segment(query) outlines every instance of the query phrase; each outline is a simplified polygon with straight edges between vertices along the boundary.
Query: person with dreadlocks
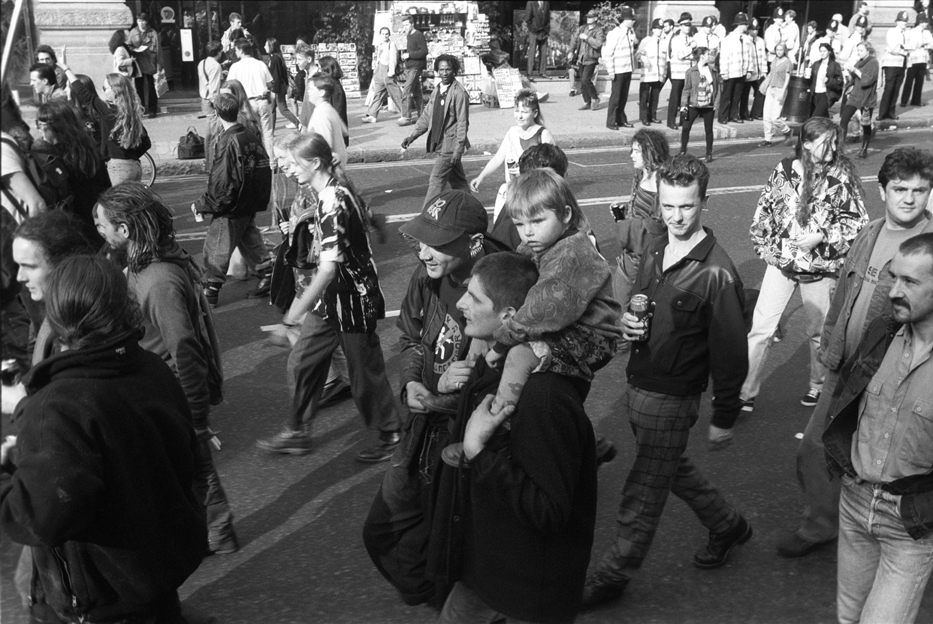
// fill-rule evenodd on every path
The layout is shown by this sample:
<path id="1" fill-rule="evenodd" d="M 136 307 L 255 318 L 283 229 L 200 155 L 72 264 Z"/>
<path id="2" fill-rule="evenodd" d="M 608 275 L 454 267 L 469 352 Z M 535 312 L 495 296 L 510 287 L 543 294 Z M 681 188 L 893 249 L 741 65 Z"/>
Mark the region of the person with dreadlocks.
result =
<path id="1" fill-rule="evenodd" d="M 826 370 L 820 359 L 820 336 L 836 283 L 838 272 L 855 237 L 868 220 L 859 173 L 843 151 L 840 126 L 825 117 L 812 117 L 802 127 L 794 157 L 785 158 L 777 165 L 760 196 L 750 231 L 756 252 L 767 264 L 748 339 L 749 370 L 740 394 L 744 411 L 751 412 L 760 387 L 768 348 L 784 310 L 798 285 L 808 319 L 807 333 L 810 343 L 810 374 L 809 389 L 801 399 L 801 405 L 814 407 L 821 394 Z"/>

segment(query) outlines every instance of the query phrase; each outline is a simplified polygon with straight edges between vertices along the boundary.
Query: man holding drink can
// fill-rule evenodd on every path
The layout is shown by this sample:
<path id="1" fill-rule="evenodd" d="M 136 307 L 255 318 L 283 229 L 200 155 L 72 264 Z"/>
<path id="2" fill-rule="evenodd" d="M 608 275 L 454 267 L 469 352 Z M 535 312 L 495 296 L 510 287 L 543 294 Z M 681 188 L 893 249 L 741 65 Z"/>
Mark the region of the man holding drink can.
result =
<path id="1" fill-rule="evenodd" d="M 651 242 L 642 257 L 629 312 L 622 316 L 623 337 L 632 343 L 624 400 L 636 441 L 636 458 L 624 486 L 618 514 L 616 539 L 585 584 L 583 610 L 618 598 L 647 555 L 669 492 L 684 500 L 710 532 L 709 542 L 694 555 L 694 565 L 707 570 L 724 565 L 734 547 L 751 539 L 752 527 L 684 455 L 691 426 L 698 420 L 701 395 L 713 375 L 713 413 L 709 436 L 711 450 L 723 449 L 732 442 L 732 428 L 741 409 L 739 394 L 746 370 L 747 344 L 743 311 L 743 286 L 733 262 L 709 230 L 701 227 L 700 216 L 707 203 L 708 169 L 692 155 L 677 155 L 658 170 L 658 196 L 662 219 L 667 227 L 667 236 Z"/>

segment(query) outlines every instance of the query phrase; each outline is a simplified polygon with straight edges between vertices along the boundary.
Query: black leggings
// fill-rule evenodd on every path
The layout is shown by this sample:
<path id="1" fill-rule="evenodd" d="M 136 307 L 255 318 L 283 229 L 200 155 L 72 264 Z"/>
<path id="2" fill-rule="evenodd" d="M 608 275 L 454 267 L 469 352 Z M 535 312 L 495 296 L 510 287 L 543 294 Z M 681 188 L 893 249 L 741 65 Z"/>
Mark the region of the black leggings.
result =
<path id="1" fill-rule="evenodd" d="M 845 141 L 847 128 L 850 121 L 853 116 L 858 109 L 857 107 L 847 104 L 841 109 L 840 125 L 842 132 L 842 140 Z M 871 123 L 873 108 L 861 108 L 861 114 L 862 116 L 861 121 L 863 138 L 869 138 L 871 135 Z"/>
<path id="2" fill-rule="evenodd" d="M 706 149 L 707 153 L 712 153 L 713 137 L 713 125 L 715 109 L 712 107 L 699 108 L 691 106 L 688 110 L 688 116 L 682 128 L 681 145 L 681 152 L 686 152 L 688 142 L 693 123 L 698 116 L 702 116 L 704 122 L 706 141 Z"/>

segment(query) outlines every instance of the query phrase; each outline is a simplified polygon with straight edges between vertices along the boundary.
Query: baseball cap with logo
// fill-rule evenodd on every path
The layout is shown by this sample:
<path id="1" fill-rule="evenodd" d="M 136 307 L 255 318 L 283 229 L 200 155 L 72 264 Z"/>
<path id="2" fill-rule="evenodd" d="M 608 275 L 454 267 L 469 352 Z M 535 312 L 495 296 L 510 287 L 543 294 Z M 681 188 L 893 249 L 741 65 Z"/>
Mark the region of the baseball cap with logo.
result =
<path id="1" fill-rule="evenodd" d="M 447 190 L 428 203 L 419 215 L 399 228 L 400 233 L 431 247 L 439 247 L 451 243 L 464 234 L 484 233 L 488 225 L 487 213 L 483 206 L 473 195 L 461 190 Z"/>
<path id="2" fill-rule="evenodd" d="M 896 17 L 895 22 L 907 22 L 909 21 L 908 12 L 906 11 L 902 11 L 898 12 Z"/>

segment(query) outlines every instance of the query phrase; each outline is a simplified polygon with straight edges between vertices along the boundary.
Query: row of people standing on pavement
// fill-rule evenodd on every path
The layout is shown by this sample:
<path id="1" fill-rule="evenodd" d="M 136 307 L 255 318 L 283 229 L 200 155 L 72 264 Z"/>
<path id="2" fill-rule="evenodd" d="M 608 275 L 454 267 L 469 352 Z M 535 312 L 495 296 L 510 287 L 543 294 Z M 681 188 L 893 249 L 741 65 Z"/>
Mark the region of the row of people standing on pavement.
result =
<path id="1" fill-rule="evenodd" d="M 587 14 L 587 24 L 580 29 L 572 61 L 580 63 L 580 88 L 584 101 L 581 111 L 599 108 L 600 100 L 595 87 L 595 72 L 602 57 L 612 78 L 612 89 L 607 109 L 607 128 L 614 129 L 632 127 L 624 110 L 634 70 L 640 66 L 639 119 L 643 126 L 663 122 L 657 117 L 658 95 L 668 78 L 672 82 L 666 123 L 670 129 L 682 128 L 684 150 L 694 119 L 704 117 L 708 161 L 712 159 L 713 116 L 722 124 L 764 120 L 765 141 L 771 143 L 774 124 L 787 135 L 789 129 L 780 118 L 793 68 L 811 81 L 810 115 L 829 116 L 829 109 L 856 85 L 855 109 L 873 109 L 878 81 L 861 77 L 859 43 L 866 42 L 869 25 L 866 6 L 853 18 L 851 35 L 837 14 L 822 33 L 815 22 L 809 22 L 803 42 L 792 10 L 776 9 L 771 23 L 760 37 L 759 21 L 737 13 L 729 35 L 714 16 L 704 17 L 698 30 L 693 28 L 693 15 L 684 12 L 677 21 L 656 19 L 651 22 L 650 34 L 638 42 L 633 27 L 636 13 L 626 5 L 619 9 L 619 23 L 607 32 L 598 24 L 595 10 Z M 887 77 L 878 120 L 897 118 L 894 109 L 904 73 L 910 77 L 900 100 L 918 106 L 930 51 L 933 45 L 925 12 L 918 13 L 915 27 L 907 31 L 908 11 L 897 14 L 896 25 L 888 32 L 886 49 L 880 63 Z M 769 89 L 773 98 L 765 112 Z M 862 125 L 870 130 L 871 116 Z"/>

